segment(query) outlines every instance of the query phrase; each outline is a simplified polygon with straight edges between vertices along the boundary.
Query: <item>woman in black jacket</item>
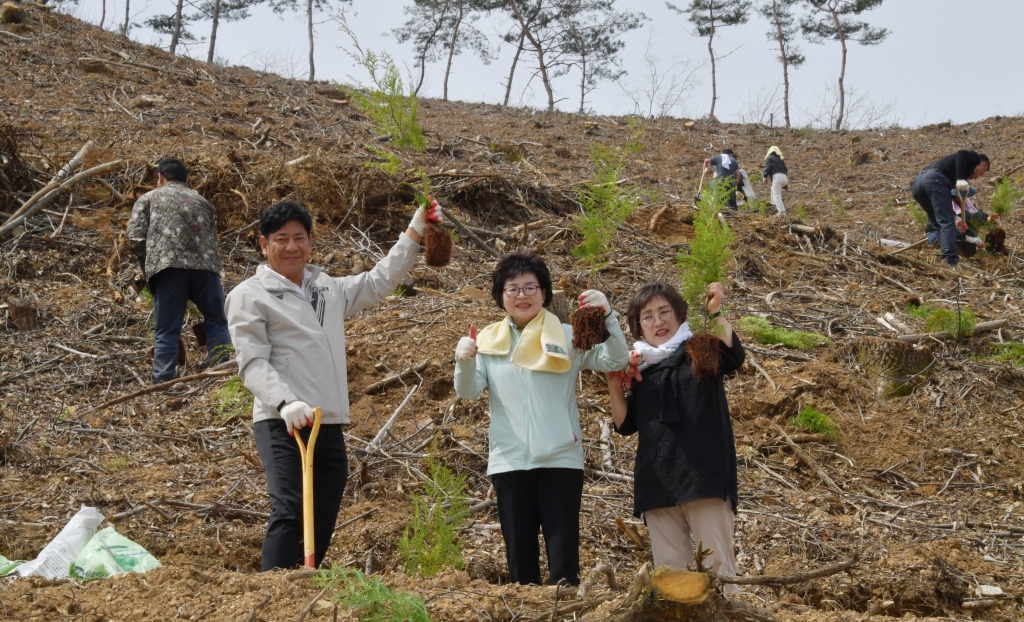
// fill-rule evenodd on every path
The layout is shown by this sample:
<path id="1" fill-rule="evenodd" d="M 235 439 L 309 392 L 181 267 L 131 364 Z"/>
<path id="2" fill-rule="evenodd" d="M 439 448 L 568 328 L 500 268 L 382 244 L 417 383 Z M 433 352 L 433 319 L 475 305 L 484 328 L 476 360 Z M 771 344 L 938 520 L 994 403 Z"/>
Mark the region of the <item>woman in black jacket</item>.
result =
<path id="1" fill-rule="evenodd" d="M 782 192 L 783 188 L 788 188 L 788 169 L 785 163 L 781 150 L 776 146 L 771 146 L 765 157 L 765 167 L 763 175 L 763 183 L 771 183 L 771 203 L 776 207 L 778 216 L 786 212 L 782 197 Z"/>
<path id="2" fill-rule="evenodd" d="M 733 545 L 733 522 L 738 492 L 736 449 L 722 377 L 740 368 L 745 357 L 742 345 L 721 311 L 724 292 L 720 282 L 709 285 L 707 307 L 719 337 L 720 375 L 703 383 L 694 379 L 692 366 L 684 343 L 691 333 L 686 322 L 687 304 L 673 287 L 663 283 L 648 283 L 636 294 L 628 310 L 628 325 L 636 338 L 634 362 L 625 372 L 607 375 L 616 430 L 623 435 L 639 434 L 634 474 L 635 516 L 643 516 L 649 529 L 655 566 L 668 566 L 683 570 L 694 563 L 693 542 L 700 541 L 705 549 L 714 549 L 710 559 L 713 571 L 721 575 L 736 575 Z M 641 379 L 624 395 L 622 380 L 634 373 L 633 364 L 639 369 Z"/>

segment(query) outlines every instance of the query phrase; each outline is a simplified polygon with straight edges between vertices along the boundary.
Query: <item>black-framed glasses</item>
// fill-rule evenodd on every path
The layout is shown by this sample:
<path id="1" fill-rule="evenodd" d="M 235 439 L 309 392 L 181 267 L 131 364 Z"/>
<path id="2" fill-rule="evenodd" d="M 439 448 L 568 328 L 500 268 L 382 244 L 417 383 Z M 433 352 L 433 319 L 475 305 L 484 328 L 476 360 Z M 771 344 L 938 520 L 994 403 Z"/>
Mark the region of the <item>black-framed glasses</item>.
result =
<path id="1" fill-rule="evenodd" d="M 527 296 L 533 296 L 540 290 L 540 286 L 536 285 L 528 285 L 524 287 L 509 286 L 505 288 L 504 292 L 508 297 L 513 298 L 518 297 L 520 292 Z"/>
<path id="2" fill-rule="evenodd" d="M 669 308 L 661 311 L 657 315 L 651 314 L 645 314 L 640 321 L 643 326 L 649 327 L 654 325 L 656 320 L 663 322 L 669 322 L 673 317 L 675 312 L 674 309 Z"/>

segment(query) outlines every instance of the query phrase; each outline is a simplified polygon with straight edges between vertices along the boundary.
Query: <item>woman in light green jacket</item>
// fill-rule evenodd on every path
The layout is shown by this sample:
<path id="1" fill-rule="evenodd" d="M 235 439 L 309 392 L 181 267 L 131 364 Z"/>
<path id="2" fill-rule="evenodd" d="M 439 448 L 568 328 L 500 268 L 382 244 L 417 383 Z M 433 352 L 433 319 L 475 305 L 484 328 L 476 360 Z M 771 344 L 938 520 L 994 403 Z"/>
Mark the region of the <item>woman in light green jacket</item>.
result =
<path id="1" fill-rule="evenodd" d="M 511 582 L 541 584 L 538 534 L 543 527 L 551 585 L 564 578 L 571 585 L 579 585 L 579 520 L 583 483 L 583 447 L 576 398 L 576 382 L 579 370 L 618 371 L 628 364 L 627 342 L 604 294 L 588 289 L 579 298 L 580 306 L 603 308 L 609 339 L 584 353 L 572 349 L 572 329 L 546 309 L 553 296 L 551 276 L 542 259 L 532 253 L 511 253 L 501 259 L 492 274 L 492 297 L 509 315 L 504 319 L 483 329 L 478 338 L 473 327 L 456 348 L 455 390 L 462 399 L 477 399 L 488 388 L 490 412 L 488 475 L 495 487 Z"/>

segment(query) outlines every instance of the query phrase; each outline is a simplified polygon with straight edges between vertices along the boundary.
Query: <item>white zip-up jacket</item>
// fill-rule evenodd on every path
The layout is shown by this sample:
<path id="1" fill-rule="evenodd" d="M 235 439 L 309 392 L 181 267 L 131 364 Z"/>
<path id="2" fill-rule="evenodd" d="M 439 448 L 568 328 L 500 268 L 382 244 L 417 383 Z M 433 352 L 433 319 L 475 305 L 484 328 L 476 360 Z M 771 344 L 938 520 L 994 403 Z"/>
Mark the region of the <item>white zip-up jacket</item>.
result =
<path id="1" fill-rule="evenodd" d="M 243 385 L 254 394 L 253 422 L 281 418 L 278 409 L 281 404 L 298 400 L 322 409 L 322 424 L 349 424 L 349 410 L 344 325 L 347 317 L 380 301 L 392 292 L 416 262 L 419 245 L 403 233 L 385 258 L 370 271 L 357 275 L 337 278 L 329 276 L 319 267 L 306 264 L 312 275 L 305 284 L 303 295 L 266 270 L 264 265 L 259 266 L 254 276 L 241 283 L 228 294 L 226 301 L 228 324 Z"/>

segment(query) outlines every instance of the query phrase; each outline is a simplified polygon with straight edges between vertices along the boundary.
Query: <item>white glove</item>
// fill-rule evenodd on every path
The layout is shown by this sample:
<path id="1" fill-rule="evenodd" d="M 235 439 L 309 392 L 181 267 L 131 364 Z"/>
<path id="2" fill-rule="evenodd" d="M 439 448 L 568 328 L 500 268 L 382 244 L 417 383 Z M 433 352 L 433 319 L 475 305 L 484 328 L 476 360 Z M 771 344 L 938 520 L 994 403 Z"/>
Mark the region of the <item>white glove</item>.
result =
<path id="1" fill-rule="evenodd" d="M 286 423 L 289 435 L 294 435 L 294 431 L 313 424 L 314 420 L 314 416 L 311 407 L 303 401 L 294 401 L 287 404 L 281 408 L 280 413 L 283 419 Z"/>
<path id="2" fill-rule="evenodd" d="M 970 189 L 970 183 L 966 180 L 956 180 L 956 188 L 958 195 L 967 195 Z"/>
<path id="3" fill-rule="evenodd" d="M 440 207 L 437 202 L 428 195 L 429 206 L 419 207 L 414 214 L 409 226 L 421 236 L 425 235 L 426 227 L 428 223 L 437 224 L 441 223 L 443 219 L 442 213 Z"/>
<path id="4" fill-rule="evenodd" d="M 599 291 L 595 290 L 588 290 L 579 295 L 578 304 L 580 308 L 586 307 L 601 308 L 605 316 L 611 314 L 611 308 L 607 297 Z"/>
<path id="5" fill-rule="evenodd" d="M 475 357 L 478 349 L 476 341 L 476 329 L 475 325 L 471 325 L 469 331 L 469 335 L 461 338 L 455 350 L 455 356 L 458 361 L 465 361 Z"/>
<path id="6" fill-rule="evenodd" d="M 476 340 L 468 336 L 464 336 L 459 341 L 456 347 L 455 352 L 456 359 L 459 361 L 465 361 L 475 357 L 478 349 Z"/>
<path id="7" fill-rule="evenodd" d="M 973 244 L 979 248 L 984 248 L 985 244 L 980 238 L 969 235 L 965 236 L 966 241 Z"/>

